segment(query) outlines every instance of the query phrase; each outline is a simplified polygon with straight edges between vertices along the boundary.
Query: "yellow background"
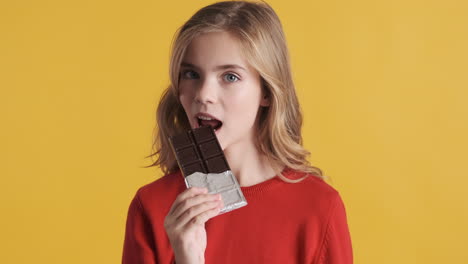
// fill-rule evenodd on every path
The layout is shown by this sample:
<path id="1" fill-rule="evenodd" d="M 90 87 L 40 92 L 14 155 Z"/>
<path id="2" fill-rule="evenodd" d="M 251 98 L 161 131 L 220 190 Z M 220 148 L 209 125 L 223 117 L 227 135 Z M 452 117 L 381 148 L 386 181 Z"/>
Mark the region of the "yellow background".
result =
<path id="1" fill-rule="evenodd" d="M 356 263 L 468 263 L 468 198 L 467 189 L 468 79 L 468 3 L 462 0 L 432 1 L 401 0 L 371 1 L 272 1 L 271 3 L 282 20 L 290 49 L 293 71 L 305 118 L 303 130 L 305 146 L 312 152 L 311 161 L 333 179 L 332 185 L 339 190 L 346 204 Z M 161 176 L 159 170 L 140 168 L 151 162 L 143 157 L 150 154 L 156 106 L 161 92 L 168 82 L 169 45 L 176 29 L 197 10 L 212 1 L 16 1 L 0 2 L 0 98 L 1 122 L 0 263 L 120 263 L 126 217 L 130 201 L 137 189 Z"/>

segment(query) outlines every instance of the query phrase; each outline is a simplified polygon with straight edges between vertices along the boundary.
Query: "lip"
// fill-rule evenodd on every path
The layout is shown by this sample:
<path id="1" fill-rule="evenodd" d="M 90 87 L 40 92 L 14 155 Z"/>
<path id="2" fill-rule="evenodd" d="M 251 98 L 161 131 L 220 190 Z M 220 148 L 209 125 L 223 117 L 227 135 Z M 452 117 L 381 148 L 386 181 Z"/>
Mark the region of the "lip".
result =
<path id="1" fill-rule="evenodd" d="M 206 116 L 210 118 L 215 119 L 221 121 L 220 119 L 210 114 L 203 112 L 198 112 L 200 113 L 196 113 L 194 116 L 196 119 L 197 117 L 197 116 L 201 115 Z"/>
<path id="2" fill-rule="evenodd" d="M 197 116 L 201 115 L 218 120 L 222 122 L 220 119 L 210 114 L 204 112 L 200 112 L 194 115 L 195 121 L 195 128 L 199 128 L 200 127 L 199 125 Z M 222 127 L 219 128 L 215 130 L 215 134 L 218 134 Z"/>

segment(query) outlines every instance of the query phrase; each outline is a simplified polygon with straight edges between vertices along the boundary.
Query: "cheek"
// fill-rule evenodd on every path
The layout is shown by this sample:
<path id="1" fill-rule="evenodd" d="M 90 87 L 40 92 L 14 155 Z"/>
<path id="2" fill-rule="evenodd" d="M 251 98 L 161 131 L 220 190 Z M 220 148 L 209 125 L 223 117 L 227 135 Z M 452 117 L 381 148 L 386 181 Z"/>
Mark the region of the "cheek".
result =
<path id="1" fill-rule="evenodd" d="M 259 107 L 259 95 L 255 93 L 250 92 L 246 93 L 242 93 L 232 94 L 226 104 L 225 103 L 226 112 L 229 113 L 231 119 L 236 120 L 239 122 L 244 123 L 244 125 L 250 125 L 250 123 L 254 121 Z"/>
<path id="2" fill-rule="evenodd" d="M 183 96 L 186 97 L 190 96 L 193 91 L 194 90 L 190 84 L 187 80 L 181 80 L 178 87 L 179 95 L 179 96 Z"/>
<path id="3" fill-rule="evenodd" d="M 179 97 L 180 103 L 181 101 L 182 106 L 187 114 L 189 113 L 191 104 L 191 100 L 189 95 L 185 94 L 181 94 Z"/>

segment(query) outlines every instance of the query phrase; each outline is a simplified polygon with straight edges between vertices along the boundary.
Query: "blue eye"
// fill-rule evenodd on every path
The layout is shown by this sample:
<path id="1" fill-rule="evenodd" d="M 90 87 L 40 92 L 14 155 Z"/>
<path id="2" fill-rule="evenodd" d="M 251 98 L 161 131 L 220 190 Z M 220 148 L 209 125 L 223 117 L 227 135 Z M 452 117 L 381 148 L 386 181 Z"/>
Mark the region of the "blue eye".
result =
<path id="1" fill-rule="evenodd" d="M 192 79 L 197 78 L 198 74 L 195 72 L 191 70 L 187 70 L 182 72 L 182 77 L 185 79 Z"/>
<path id="2" fill-rule="evenodd" d="M 235 82 L 239 80 L 239 79 L 236 75 L 232 74 L 226 74 L 225 76 L 225 80 L 229 82 Z"/>

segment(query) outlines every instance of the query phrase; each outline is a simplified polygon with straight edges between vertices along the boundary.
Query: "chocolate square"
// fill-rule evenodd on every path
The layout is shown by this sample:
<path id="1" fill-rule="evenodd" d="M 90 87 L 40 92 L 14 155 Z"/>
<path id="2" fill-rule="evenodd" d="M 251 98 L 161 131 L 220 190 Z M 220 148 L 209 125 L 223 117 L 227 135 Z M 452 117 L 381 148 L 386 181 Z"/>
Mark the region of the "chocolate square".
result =
<path id="1" fill-rule="evenodd" d="M 212 173 L 218 173 L 230 170 L 230 168 L 215 134 L 214 129 L 210 126 L 204 126 L 199 128 L 193 129 L 171 137 L 169 139 L 179 165 L 185 177 L 195 172 Z"/>

